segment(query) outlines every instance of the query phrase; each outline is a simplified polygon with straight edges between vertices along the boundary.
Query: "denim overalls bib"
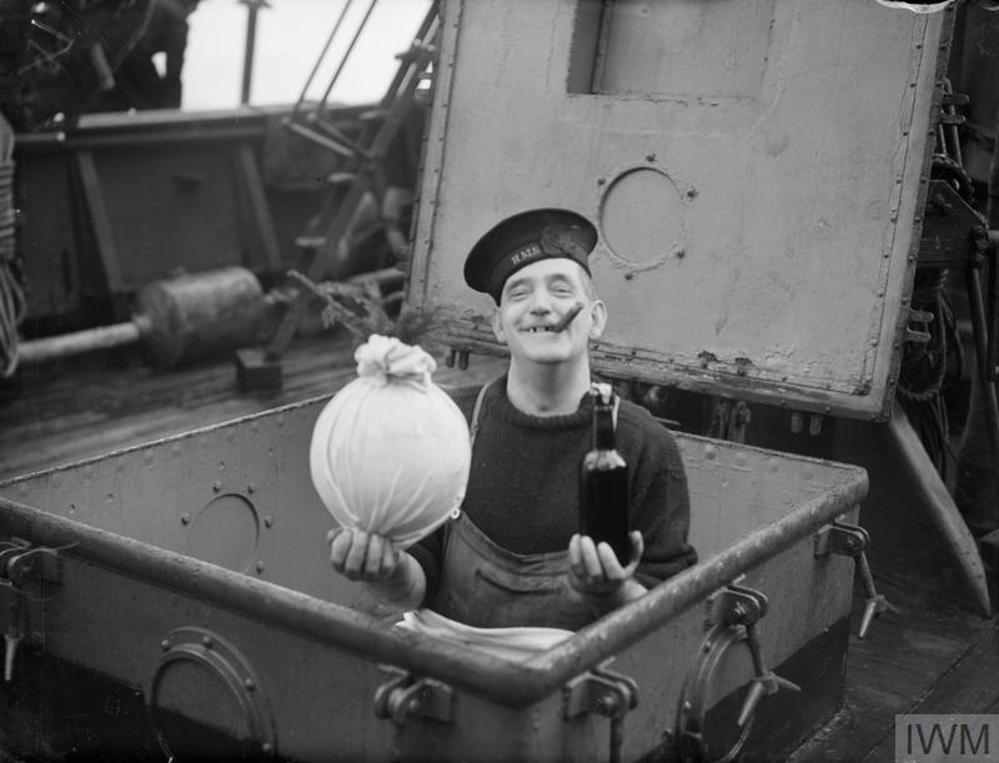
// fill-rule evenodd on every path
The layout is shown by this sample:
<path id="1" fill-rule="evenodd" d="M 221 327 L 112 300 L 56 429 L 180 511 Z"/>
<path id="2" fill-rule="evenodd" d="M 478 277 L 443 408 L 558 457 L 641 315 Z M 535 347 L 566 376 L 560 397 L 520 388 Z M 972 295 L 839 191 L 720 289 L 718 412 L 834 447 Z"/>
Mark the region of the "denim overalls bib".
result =
<path id="1" fill-rule="evenodd" d="M 567 550 L 534 554 L 518 554 L 497 545 L 462 512 L 459 518 L 449 523 L 445 529 L 441 577 L 437 592 L 428 607 L 447 617 L 475 627 L 503 627 L 518 626 L 555 627 L 576 630 L 594 620 L 594 613 L 571 589 L 567 580 Z M 470 432 L 473 451 L 480 422 L 480 413 L 488 383 L 480 390 L 473 410 Z"/>

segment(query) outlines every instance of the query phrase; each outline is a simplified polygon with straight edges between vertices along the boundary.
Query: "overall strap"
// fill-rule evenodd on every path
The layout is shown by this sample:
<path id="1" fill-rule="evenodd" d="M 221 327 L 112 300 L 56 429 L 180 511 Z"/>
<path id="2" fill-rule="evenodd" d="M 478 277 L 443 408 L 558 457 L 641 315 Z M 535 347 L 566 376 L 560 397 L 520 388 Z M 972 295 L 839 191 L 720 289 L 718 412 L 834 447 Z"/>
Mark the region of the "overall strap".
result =
<path id="1" fill-rule="evenodd" d="M 478 394 L 474 406 L 470 426 L 470 444 L 473 449 L 479 426 L 479 418 L 482 405 L 487 390 L 495 380 L 495 378 L 483 385 Z"/>

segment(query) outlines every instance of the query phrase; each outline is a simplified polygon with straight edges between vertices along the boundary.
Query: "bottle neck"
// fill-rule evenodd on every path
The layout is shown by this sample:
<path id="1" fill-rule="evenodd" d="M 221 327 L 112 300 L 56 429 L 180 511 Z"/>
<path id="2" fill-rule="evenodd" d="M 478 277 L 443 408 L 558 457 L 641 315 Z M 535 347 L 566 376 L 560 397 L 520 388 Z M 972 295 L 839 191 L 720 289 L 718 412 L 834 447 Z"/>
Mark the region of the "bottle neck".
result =
<path id="1" fill-rule="evenodd" d="M 594 402 L 593 446 L 597 450 L 616 450 L 616 439 L 613 418 L 613 404 L 603 402 L 597 398 Z"/>

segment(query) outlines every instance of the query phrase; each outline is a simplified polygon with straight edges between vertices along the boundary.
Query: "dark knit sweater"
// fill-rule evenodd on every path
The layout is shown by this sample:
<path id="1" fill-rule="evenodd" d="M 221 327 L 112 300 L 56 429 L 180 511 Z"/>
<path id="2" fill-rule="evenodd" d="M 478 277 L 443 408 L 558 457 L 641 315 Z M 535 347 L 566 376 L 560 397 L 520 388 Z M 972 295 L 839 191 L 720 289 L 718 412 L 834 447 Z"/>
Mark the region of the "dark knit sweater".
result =
<path id="1" fill-rule="evenodd" d="M 492 383 L 483 401 L 463 511 L 496 544 L 516 553 L 531 554 L 565 550 L 579 527 L 579 468 L 584 455 L 591 447 L 592 402 L 588 394 L 573 414 L 542 417 L 529 415 L 514 407 L 507 397 L 505 376 Z M 646 409 L 622 400 L 617 417 L 617 446 L 629 467 L 631 528 L 643 532 L 645 551 L 635 579 L 650 587 L 696 562 L 696 554 L 687 541 L 689 526 L 689 503 L 685 475 L 675 439 Z M 410 549 L 427 576 L 427 602 L 433 598 L 439 583 L 443 530 L 439 530 Z M 470 422 L 479 387 L 467 387 L 448 391 Z"/>

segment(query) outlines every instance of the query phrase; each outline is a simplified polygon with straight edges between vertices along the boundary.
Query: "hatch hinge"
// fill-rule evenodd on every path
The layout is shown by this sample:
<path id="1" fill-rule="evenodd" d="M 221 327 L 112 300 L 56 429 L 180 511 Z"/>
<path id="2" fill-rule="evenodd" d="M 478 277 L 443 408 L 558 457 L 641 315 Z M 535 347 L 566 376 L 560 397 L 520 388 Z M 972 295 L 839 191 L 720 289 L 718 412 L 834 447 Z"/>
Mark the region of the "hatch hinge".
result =
<path id="1" fill-rule="evenodd" d="M 445 723 L 452 723 L 454 715 L 455 692 L 449 685 L 437 680 L 423 677 L 417 678 L 408 672 L 386 665 L 383 669 L 390 677 L 375 691 L 374 702 L 374 712 L 377 717 L 389 719 L 401 725 L 414 718 L 426 718 Z"/>
<path id="2" fill-rule="evenodd" d="M 709 629 L 688 673 L 679 699 L 676 736 L 682 760 L 733 760 L 737 758 L 747 739 L 758 706 L 763 698 L 775 694 L 780 690 L 801 691 L 798 685 L 778 675 L 765 664 L 758 632 L 756 626 L 769 610 L 769 598 L 760 591 L 732 582 L 709 599 L 710 611 L 706 624 Z M 736 721 L 739 730 L 736 740 L 724 754 L 715 755 L 711 743 L 705 734 L 706 712 L 719 697 L 712 697 L 711 690 L 728 650 L 742 644 L 748 649 L 754 673 Z"/>
<path id="3" fill-rule="evenodd" d="M 853 558 L 866 598 L 866 603 L 858 631 L 858 637 L 864 639 L 873 618 L 887 611 L 895 612 L 899 611 L 882 595 L 877 592 L 865 551 L 870 541 L 868 532 L 862 527 L 839 522 L 835 522 L 815 532 L 814 541 L 814 556 L 819 557 L 834 554 Z"/>

